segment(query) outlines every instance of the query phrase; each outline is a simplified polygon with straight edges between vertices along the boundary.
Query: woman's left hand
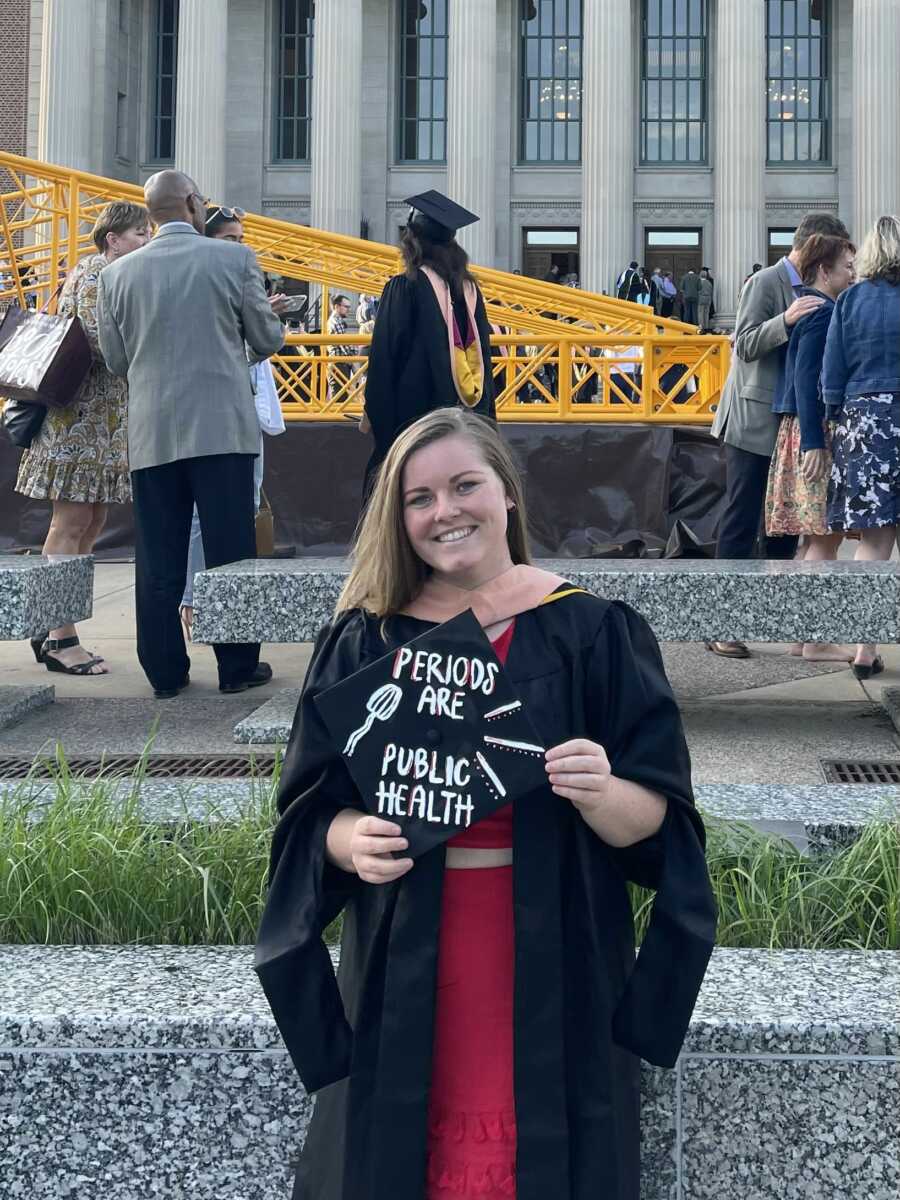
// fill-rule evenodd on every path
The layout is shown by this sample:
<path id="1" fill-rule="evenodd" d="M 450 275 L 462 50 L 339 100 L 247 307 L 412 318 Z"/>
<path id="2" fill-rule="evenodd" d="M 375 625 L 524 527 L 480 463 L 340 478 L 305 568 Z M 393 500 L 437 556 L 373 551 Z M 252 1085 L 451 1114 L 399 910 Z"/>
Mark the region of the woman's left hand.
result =
<path id="1" fill-rule="evenodd" d="M 801 463 L 801 472 L 804 479 L 807 483 L 819 482 L 827 478 L 830 464 L 828 451 L 824 449 L 807 450 L 802 454 Z"/>
<path id="2" fill-rule="evenodd" d="M 611 768 L 604 748 L 598 744 L 585 739 L 576 738 L 565 742 L 546 751 L 545 756 L 547 774 L 553 791 L 558 795 L 569 800 L 583 811 L 593 811 L 600 807 L 609 797 L 612 777 Z"/>

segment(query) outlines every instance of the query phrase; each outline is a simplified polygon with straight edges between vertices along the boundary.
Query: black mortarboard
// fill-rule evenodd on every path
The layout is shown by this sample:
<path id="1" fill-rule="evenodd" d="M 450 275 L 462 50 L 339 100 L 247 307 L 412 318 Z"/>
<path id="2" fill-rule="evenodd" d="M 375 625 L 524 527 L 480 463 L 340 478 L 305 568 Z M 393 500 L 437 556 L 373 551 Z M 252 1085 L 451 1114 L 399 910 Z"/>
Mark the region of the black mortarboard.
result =
<path id="1" fill-rule="evenodd" d="M 400 824 L 409 843 L 408 855 L 418 856 L 547 782 L 544 750 L 507 675 L 473 613 L 469 610 L 406 644 L 315 697 L 334 745 L 342 754 L 368 811 Z"/>
<path id="2" fill-rule="evenodd" d="M 410 223 L 419 228 L 433 241 L 449 241 L 454 235 L 456 231 L 478 221 L 480 218 L 435 190 L 408 198 L 405 202 L 411 206 Z"/>

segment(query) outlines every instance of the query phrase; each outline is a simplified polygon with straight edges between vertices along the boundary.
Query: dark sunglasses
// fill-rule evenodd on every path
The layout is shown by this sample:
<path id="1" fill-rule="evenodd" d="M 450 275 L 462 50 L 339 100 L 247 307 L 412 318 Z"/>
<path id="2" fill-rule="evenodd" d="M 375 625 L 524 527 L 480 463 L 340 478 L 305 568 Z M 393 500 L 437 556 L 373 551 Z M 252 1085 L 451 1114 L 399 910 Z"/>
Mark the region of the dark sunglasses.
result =
<path id="1" fill-rule="evenodd" d="M 246 215 L 246 211 L 239 207 L 218 206 L 206 220 L 207 226 L 220 216 L 228 220 L 242 220 Z"/>

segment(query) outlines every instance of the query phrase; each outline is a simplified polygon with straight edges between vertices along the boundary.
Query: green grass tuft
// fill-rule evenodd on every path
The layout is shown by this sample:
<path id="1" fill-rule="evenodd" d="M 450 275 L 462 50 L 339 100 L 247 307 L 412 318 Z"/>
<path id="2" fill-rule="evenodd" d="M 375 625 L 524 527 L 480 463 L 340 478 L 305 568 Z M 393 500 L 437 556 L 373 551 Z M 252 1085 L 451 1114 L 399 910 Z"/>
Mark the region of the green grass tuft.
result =
<path id="1" fill-rule="evenodd" d="M 0 942 L 51 944 L 246 944 L 254 940 L 264 898 L 278 778 L 255 778 L 246 811 L 219 821 L 186 816 L 164 825 L 143 820 L 139 803 L 143 770 L 118 787 L 109 779 L 76 780 L 58 751 L 49 798 L 27 779 L 0 798 Z M 887 820 L 869 825 L 851 846 L 826 854 L 802 855 L 788 843 L 745 826 L 710 821 L 708 859 L 719 912 L 719 945 L 739 947 L 826 949 L 900 949 L 900 823 Z M 652 896 L 635 889 L 633 897 L 639 933 L 645 928 Z"/>

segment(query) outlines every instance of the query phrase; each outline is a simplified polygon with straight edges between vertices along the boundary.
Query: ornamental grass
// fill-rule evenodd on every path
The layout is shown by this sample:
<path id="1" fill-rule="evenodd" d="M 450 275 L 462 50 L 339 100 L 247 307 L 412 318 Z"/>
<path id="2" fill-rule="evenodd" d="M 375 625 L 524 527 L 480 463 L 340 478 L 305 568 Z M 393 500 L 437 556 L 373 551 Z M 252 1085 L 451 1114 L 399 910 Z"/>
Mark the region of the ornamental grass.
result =
<path id="1" fill-rule="evenodd" d="M 277 778 L 254 778 L 244 811 L 217 815 L 211 803 L 197 815 L 198 799 L 184 788 L 185 817 L 163 823 L 148 821 L 140 809 L 141 769 L 125 782 L 76 780 L 61 755 L 54 764 L 52 786 L 39 793 L 34 780 L 22 781 L 0 801 L 0 943 L 77 944 L 244 944 L 253 942 L 264 900 Z M 803 854 L 783 840 L 742 825 L 710 822 L 708 842 L 709 867 L 719 911 L 718 945 L 738 947 L 824 949 L 900 949 L 900 823 L 886 820 L 866 826 L 853 844 L 827 853 Z M 645 925 L 651 896 L 635 889 L 633 897 L 639 932 Z"/>

